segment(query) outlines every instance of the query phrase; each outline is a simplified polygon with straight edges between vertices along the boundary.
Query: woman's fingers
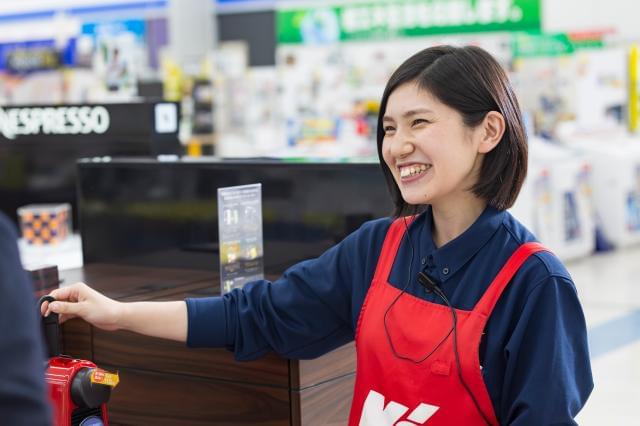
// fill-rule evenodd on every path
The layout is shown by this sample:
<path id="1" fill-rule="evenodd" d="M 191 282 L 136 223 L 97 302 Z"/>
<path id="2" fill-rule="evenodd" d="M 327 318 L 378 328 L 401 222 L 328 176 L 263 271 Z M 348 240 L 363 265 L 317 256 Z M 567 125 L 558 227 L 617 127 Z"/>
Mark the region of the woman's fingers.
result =
<path id="1" fill-rule="evenodd" d="M 81 293 L 86 292 L 87 287 L 86 284 L 80 282 L 51 291 L 50 295 L 57 300 L 76 302 L 80 300 Z"/>
<path id="2" fill-rule="evenodd" d="M 59 322 L 62 323 L 72 318 L 79 317 L 87 322 L 100 328 L 111 330 L 117 329 L 117 323 L 119 316 L 119 303 L 92 289 L 84 283 L 75 283 L 75 284 L 52 291 L 50 294 L 55 300 L 51 302 L 42 304 L 41 311 L 45 317 L 54 312 L 59 315 Z"/>
<path id="3" fill-rule="evenodd" d="M 46 316 L 50 315 L 49 314 L 49 311 L 48 306 L 49 308 L 49 303 L 47 300 L 40 305 L 40 311 L 41 315 Z"/>
<path id="4" fill-rule="evenodd" d="M 50 311 L 60 314 L 67 315 L 79 315 L 81 311 L 82 307 L 80 303 L 72 302 L 64 302 L 56 300 L 56 301 L 50 303 L 49 307 Z"/>
<path id="5" fill-rule="evenodd" d="M 59 319 L 59 323 L 61 324 L 69 320 L 77 317 L 76 315 L 68 314 L 60 314 Z"/>
<path id="6" fill-rule="evenodd" d="M 67 319 L 71 317 L 76 316 L 79 308 L 78 306 L 69 306 L 72 305 L 77 305 L 80 300 L 82 300 L 82 295 L 90 288 L 83 283 L 75 283 L 75 284 L 57 289 L 48 294 L 57 300 L 53 302 L 44 301 L 40 308 L 41 314 L 46 317 L 47 316 L 54 312 L 65 315 Z"/>

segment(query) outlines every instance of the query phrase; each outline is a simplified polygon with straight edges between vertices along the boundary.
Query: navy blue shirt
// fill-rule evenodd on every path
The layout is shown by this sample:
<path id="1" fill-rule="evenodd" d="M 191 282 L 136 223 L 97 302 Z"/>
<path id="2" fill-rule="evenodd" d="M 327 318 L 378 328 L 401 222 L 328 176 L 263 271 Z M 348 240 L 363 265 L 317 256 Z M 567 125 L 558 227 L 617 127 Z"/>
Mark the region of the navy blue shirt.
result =
<path id="1" fill-rule="evenodd" d="M 220 297 L 187 300 L 189 320 L 188 346 L 226 347 L 234 352 L 237 360 L 250 360 L 272 351 L 293 358 L 314 358 L 353 340 L 360 310 L 372 279 L 385 236 L 393 219 L 385 218 L 369 222 L 316 259 L 305 261 L 290 268 L 276 282 L 258 281 Z M 541 252 L 532 256 L 524 263 L 502 295 L 488 321 L 480 350 L 484 378 L 500 424 L 536 425 L 547 424 L 575 424 L 573 418 L 585 403 L 593 387 L 584 315 L 571 278 L 563 264 L 551 253 Z M 424 271 L 438 282 L 452 305 L 457 309 L 471 310 L 515 249 L 525 242 L 535 241 L 535 237 L 509 213 L 488 206 L 475 223 L 460 236 L 438 249 L 433 242 L 431 210 L 427 210 L 410 225 L 397 254 L 389 280 L 391 284 L 425 300 L 443 303 L 434 293 L 427 293 L 416 279 L 418 272 Z"/>
<path id="2" fill-rule="evenodd" d="M 0 335 L 0 424 L 16 426 L 26 425 L 33 426 L 47 425 L 51 423 L 44 377 L 45 367 L 44 346 L 42 341 L 39 315 L 31 283 L 21 264 L 18 251 L 16 232 L 13 225 L 0 213 L 0 327 L 2 331 Z"/>

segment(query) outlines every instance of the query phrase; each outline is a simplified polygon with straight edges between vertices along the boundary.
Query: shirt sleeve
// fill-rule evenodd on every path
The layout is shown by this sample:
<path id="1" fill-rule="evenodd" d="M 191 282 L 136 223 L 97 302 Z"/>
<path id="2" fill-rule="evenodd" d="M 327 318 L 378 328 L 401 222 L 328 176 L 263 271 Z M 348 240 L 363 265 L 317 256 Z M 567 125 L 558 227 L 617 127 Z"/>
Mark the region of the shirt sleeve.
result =
<path id="1" fill-rule="evenodd" d="M 505 348 L 506 368 L 504 379 L 502 411 L 499 416 L 503 424 L 516 425 L 548 424 L 561 425 L 576 425 L 574 418 L 584 405 L 593 388 L 585 319 L 573 284 L 568 278 L 552 276 L 534 287 L 528 297 L 521 315 Z"/>
<path id="2" fill-rule="evenodd" d="M 0 322 L 3 330 L 0 336 L 0 411 L 3 425 L 49 425 L 50 421 L 44 376 L 44 348 L 42 343 L 36 302 L 31 284 L 20 263 L 16 241 L 16 232 L 6 220 L 0 216 Z"/>
<path id="3" fill-rule="evenodd" d="M 389 221 L 378 220 L 368 223 L 317 258 L 299 263 L 288 269 L 281 278 L 273 282 L 263 280 L 250 283 L 221 297 L 193 299 L 186 299 L 189 319 L 187 345 L 194 347 L 226 347 L 234 352 L 236 359 L 243 360 L 254 359 L 270 351 L 274 351 L 286 357 L 303 359 L 317 357 L 354 339 L 354 321 L 372 277 Z"/>

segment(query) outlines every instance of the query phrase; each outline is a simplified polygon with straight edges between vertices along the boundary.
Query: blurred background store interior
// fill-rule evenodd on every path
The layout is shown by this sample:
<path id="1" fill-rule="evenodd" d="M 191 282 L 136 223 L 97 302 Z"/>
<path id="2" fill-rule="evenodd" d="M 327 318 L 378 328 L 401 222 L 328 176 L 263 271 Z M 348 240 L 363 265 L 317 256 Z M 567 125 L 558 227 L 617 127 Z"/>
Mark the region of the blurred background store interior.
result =
<path id="1" fill-rule="evenodd" d="M 76 187 L 76 162 L 103 164 L 119 157 L 148 156 L 162 162 L 257 159 L 287 162 L 377 163 L 375 139 L 378 104 L 387 79 L 400 62 L 420 49 L 437 44 L 477 44 L 492 53 L 506 69 L 519 98 L 529 134 L 530 164 L 526 183 L 512 212 L 567 264 L 585 308 L 596 384 L 594 392 L 578 419 L 581 425 L 637 424 L 636 404 L 640 399 L 640 222 L 640 179 L 639 90 L 640 2 L 633 0 L 407 0 L 386 1 L 280 0 L 22 0 L 0 2 L 0 209 L 25 229 L 18 208 L 35 204 L 69 204 L 68 237 L 54 243 L 37 244 L 24 232 L 20 245 L 25 266 L 51 259 L 62 270 L 83 265 Z"/>

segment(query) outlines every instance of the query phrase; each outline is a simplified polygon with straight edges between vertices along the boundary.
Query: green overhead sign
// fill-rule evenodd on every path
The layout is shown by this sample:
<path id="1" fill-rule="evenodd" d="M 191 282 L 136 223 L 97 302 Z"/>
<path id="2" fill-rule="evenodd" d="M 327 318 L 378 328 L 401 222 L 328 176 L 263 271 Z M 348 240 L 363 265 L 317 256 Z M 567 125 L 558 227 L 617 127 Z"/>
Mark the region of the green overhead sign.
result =
<path id="1" fill-rule="evenodd" d="M 278 10 L 277 15 L 277 38 L 279 43 L 328 43 L 341 41 L 421 36 L 440 34 L 465 33 L 495 31 L 539 31 L 541 27 L 541 11 L 540 0 L 408 0 L 384 1 L 355 2 L 346 5 Z"/>
<path id="2" fill-rule="evenodd" d="M 585 50 L 602 49 L 604 46 L 602 35 L 595 34 L 590 37 L 579 36 L 568 33 L 548 33 L 533 32 L 529 33 L 514 33 L 511 37 L 511 43 L 512 53 L 515 58 L 548 57 L 568 55 L 580 50 Z"/>
<path id="3" fill-rule="evenodd" d="M 575 49 L 567 34 L 563 33 L 550 34 L 538 33 L 519 33 L 512 36 L 512 53 L 515 58 L 521 58 L 547 56 L 557 56 L 566 55 L 574 53 Z"/>

